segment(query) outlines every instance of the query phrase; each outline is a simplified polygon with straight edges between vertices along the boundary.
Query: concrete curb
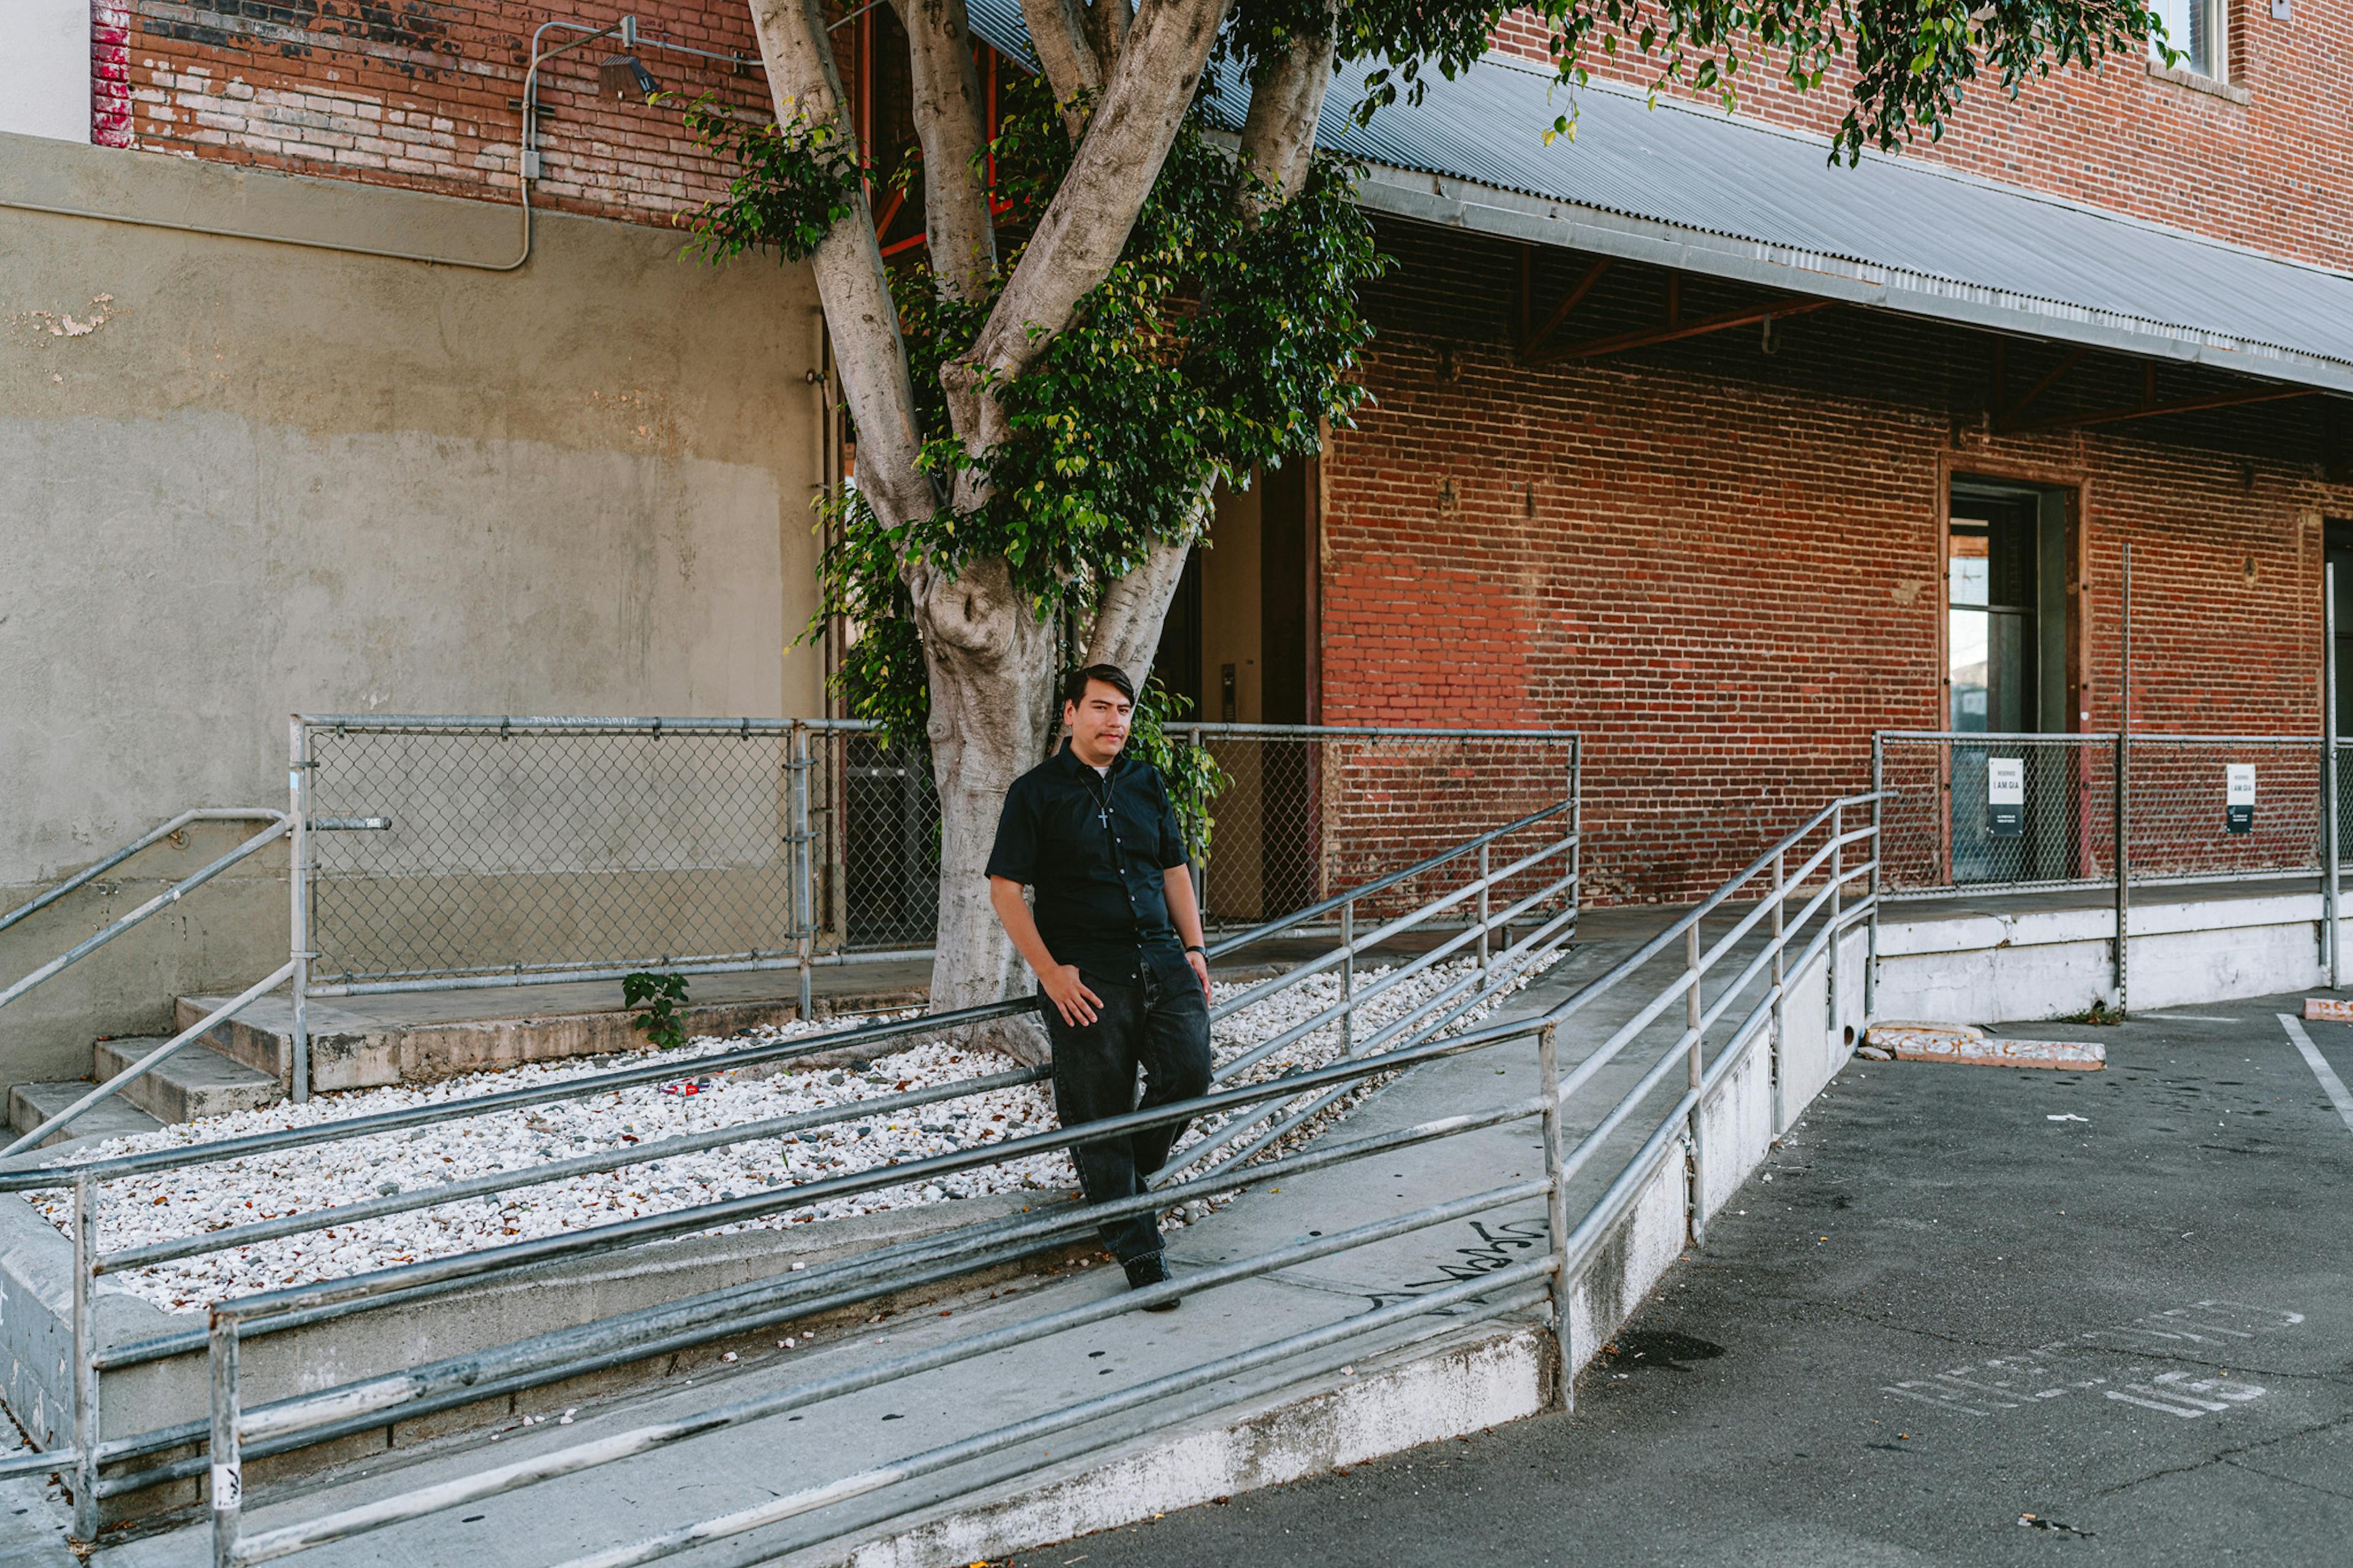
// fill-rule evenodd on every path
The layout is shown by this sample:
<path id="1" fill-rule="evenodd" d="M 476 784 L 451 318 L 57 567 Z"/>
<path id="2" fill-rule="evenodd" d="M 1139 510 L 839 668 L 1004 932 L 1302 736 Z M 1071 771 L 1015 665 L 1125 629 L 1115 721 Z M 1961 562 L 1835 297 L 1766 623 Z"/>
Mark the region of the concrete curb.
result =
<path id="1" fill-rule="evenodd" d="M 1306 1393 L 1289 1392 L 1113 1451 L 1043 1469 L 1002 1490 L 980 1492 L 897 1522 L 889 1535 L 845 1549 L 837 1542 L 771 1560 L 788 1568 L 935 1568 L 994 1559 L 1394 1453 L 1539 1413 L 1551 1334 L 1535 1326 L 1497 1325 L 1468 1330 L 1450 1341 L 1379 1359 L 1353 1376 L 1331 1377 Z"/>

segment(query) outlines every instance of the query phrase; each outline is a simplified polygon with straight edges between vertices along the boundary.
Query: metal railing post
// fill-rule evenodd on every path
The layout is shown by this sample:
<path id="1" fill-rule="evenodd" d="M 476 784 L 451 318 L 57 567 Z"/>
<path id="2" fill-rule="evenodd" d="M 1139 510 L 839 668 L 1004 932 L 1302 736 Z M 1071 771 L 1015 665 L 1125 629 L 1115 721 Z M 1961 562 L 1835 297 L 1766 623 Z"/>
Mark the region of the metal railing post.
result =
<path id="1" fill-rule="evenodd" d="M 102 1185 L 95 1175 L 86 1172 L 77 1175 L 74 1184 L 74 1268 L 71 1332 L 72 1345 L 72 1412 L 75 1446 L 72 1536 L 77 1542 L 95 1542 L 100 1525 L 95 1451 L 100 1439 L 99 1373 L 95 1315 L 97 1238 Z"/>
<path id="2" fill-rule="evenodd" d="M 1569 1319 L 1570 1284 L 1567 1243 L 1570 1232 L 1567 1212 L 1556 1040 L 1557 1024 L 1547 1024 L 1538 1034 L 1538 1058 L 1542 1103 L 1542 1133 L 1548 1186 L 1546 1199 L 1549 1247 L 1555 1268 L 1550 1286 L 1555 1344 L 1546 1405 L 1564 1411 L 1572 1404 L 1574 1374 Z"/>
<path id="3" fill-rule="evenodd" d="M 1491 872 L 1490 845 L 1482 843 L 1478 851 L 1478 876 L 1480 882 L 1477 914 L 1479 928 L 1477 960 L 1483 989 L 1490 966 L 1490 928 L 1491 913 L 1489 879 Z"/>
<path id="4" fill-rule="evenodd" d="M 1829 985 L 1829 1031 L 1833 1049 L 1840 1043 L 1843 994 L 1843 967 L 1841 962 L 1843 932 L 1841 925 L 1843 890 L 1843 804 L 1834 806 L 1831 825 L 1831 837 L 1830 871 L 1831 879 L 1828 934 Z"/>
<path id="5" fill-rule="evenodd" d="M 2323 951 L 2330 990 L 2341 987 L 2340 870 L 2339 763 L 2337 754 L 2337 702 L 2336 649 L 2335 563 L 2324 563 L 2323 762 L 2322 766 Z"/>
<path id="6" fill-rule="evenodd" d="M 208 1360 L 210 1375 L 209 1500 L 211 1512 L 213 1568 L 236 1568 L 242 1506 L 241 1449 L 238 1429 L 241 1418 L 238 1322 L 214 1304 L 208 1328 Z"/>
<path id="7" fill-rule="evenodd" d="M 1869 887 L 1870 910 L 1868 917 L 1863 1013 L 1866 1025 L 1876 1016 L 1876 982 L 1879 964 L 1879 900 L 1883 886 L 1884 845 L 1883 833 L 1883 752 L 1882 738 L 1874 733 L 1873 743 L 1870 857 L 1871 873 Z"/>
<path id="8" fill-rule="evenodd" d="M 1774 906 L 1771 925 L 1772 957 L 1770 970 L 1771 1004 L 1768 1037 L 1772 1104 L 1772 1130 L 1777 1136 L 1787 1127 L 1783 1081 L 1783 1055 L 1785 1034 L 1785 1014 L 1786 950 L 1784 942 L 1787 886 L 1785 853 L 1777 851 L 1774 857 Z"/>
<path id="9" fill-rule="evenodd" d="M 2122 545 L 2120 637 L 2120 695 L 2119 723 L 2114 760 L 2115 796 L 2114 804 L 2115 942 L 2114 963 L 2115 1008 L 2119 1014 L 2127 1010 L 2129 892 L 2129 846 L 2128 825 L 2129 794 L 2128 753 L 2131 716 L 2130 656 L 2131 584 L 2131 545 L 2128 541 Z"/>
<path id="10" fill-rule="evenodd" d="M 1355 900 L 1351 899 L 1343 904 L 1341 911 L 1340 938 L 1343 952 L 1341 971 L 1342 1010 L 1339 1024 L 1342 1055 L 1345 1057 L 1354 1055 L 1353 1000 L 1356 963 L 1355 947 Z"/>
<path id="11" fill-rule="evenodd" d="M 810 761 L 807 727 L 796 721 L 791 728 L 788 746 L 789 795 L 792 846 L 790 870 L 793 922 L 797 960 L 797 1016 L 805 1022 L 812 1016 L 814 910 L 811 885 L 811 845 L 808 778 Z"/>
<path id="12" fill-rule="evenodd" d="M 1685 933 L 1686 1028 L 1691 1037 L 1688 1058 L 1687 1087 L 1696 1095 L 1704 1084 L 1704 1048 L 1700 921 L 1694 919 Z M 1704 1131 L 1704 1102 L 1695 1099 L 1688 1117 L 1687 1136 L 1691 1151 L 1691 1193 L 1688 1223 L 1694 1247 L 1704 1245 L 1705 1233 L 1705 1184 L 1706 1168 Z"/>
<path id="13" fill-rule="evenodd" d="M 290 977 L 290 1088 L 291 1100 L 300 1105 L 309 1099 L 311 1072 L 307 1009 L 311 934 L 310 904 L 311 864 L 310 825 L 312 768 L 309 727 L 298 717 L 290 717 L 290 960 L 294 969 Z"/>

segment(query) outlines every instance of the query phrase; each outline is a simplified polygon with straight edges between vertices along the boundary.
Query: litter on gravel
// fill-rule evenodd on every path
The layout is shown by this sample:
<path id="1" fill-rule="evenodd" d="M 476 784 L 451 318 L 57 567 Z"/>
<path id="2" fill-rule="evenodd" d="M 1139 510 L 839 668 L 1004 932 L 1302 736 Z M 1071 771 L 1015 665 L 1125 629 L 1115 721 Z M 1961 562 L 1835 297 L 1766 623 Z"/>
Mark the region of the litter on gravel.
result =
<path id="1" fill-rule="evenodd" d="M 1015 1064 L 994 1054 L 930 1041 L 877 1058 L 864 1068 L 813 1066 L 696 1072 L 696 1060 L 759 1041 L 824 1037 L 874 1020 L 850 1017 L 764 1026 L 730 1038 L 698 1037 L 676 1052 L 679 1078 L 560 1102 L 106 1183 L 98 1245 L 109 1252 L 595 1153 L 1003 1072 Z M 218 1297 L 255 1292 L 588 1227 L 1043 1132 L 1058 1126 L 1047 1085 L 1014 1087 L 487 1195 L 264 1241 L 115 1276 L 128 1290 L 170 1311 L 199 1311 Z M 621 1057 L 543 1063 L 437 1082 L 319 1095 L 301 1107 L 285 1103 L 164 1128 L 78 1149 L 69 1163 L 194 1145 L 561 1081 L 666 1054 L 638 1052 Z M 703 1233 L 725 1235 L 1000 1194 L 1075 1187 L 1068 1155 L 1053 1152 L 809 1205 Z M 1212 1043 L 1216 1061 L 1229 1062 L 1338 1000 L 1337 977 L 1314 976 L 1219 1024 Z M 1432 966 L 1357 1008 L 1358 1041 L 1424 1003 L 1471 970 L 1469 962 Z M 1245 1082 L 1327 1063 L 1341 1048 L 1337 1027 L 1326 1025 L 1240 1074 Z M 27 1198 L 61 1232 L 70 1226 L 70 1194 L 47 1189 Z M 1343 1114 L 1372 1089 L 1369 1085 L 1342 1098 L 1283 1142 L 1288 1148 Z M 1493 1007 L 1493 996 L 1451 1027 L 1467 1028 Z M 1360 991 L 1391 972 L 1383 967 L 1359 973 Z M 1220 984 L 1213 991 L 1221 1003 L 1245 987 Z"/>

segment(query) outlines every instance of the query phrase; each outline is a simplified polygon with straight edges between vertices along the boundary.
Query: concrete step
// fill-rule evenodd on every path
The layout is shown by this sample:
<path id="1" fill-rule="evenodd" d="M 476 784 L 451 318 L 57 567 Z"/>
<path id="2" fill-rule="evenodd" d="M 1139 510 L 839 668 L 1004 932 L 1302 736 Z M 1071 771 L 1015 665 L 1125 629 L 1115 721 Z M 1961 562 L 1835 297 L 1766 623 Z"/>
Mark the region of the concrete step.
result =
<path id="1" fill-rule="evenodd" d="M 282 1098 L 277 1079 L 195 1041 L 121 1090 L 121 1100 L 165 1122 L 181 1122 L 270 1104 Z M 97 1042 L 94 1051 L 94 1074 L 101 1081 L 114 1077 L 164 1044 L 170 1037 L 117 1038 Z"/>
<path id="2" fill-rule="evenodd" d="M 8 1110 L 10 1127 L 20 1137 L 90 1092 L 94 1086 L 90 1080 L 17 1084 L 9 1090 Z M 44 1140 L 40 1147 L 95 1137 L 114 1137 L 155 1130 L 163 1124 L 158 1119 L 123 1101 L 119 1095 L 99 1103 L 77 1121 Z"/>
<path id="3" fill-rule="evenodd" d="M 622 984 L 615 981 L 311 999 L 307 1013 L 313 1088 L 331 1090 L 435 1080 L 536 1061 L 615 1054 L 642 1048 L 646 1039 L 621 1002 Z M 679 1011 L 688 1034 L 724 1036 L 794 1019 L 798 1014 L 795 976 L 771 973 L 693 977 L 689 1004 Z M 818 973 L 812 1010 L 818 1016 L 921 1006 L 927 997 L 928 963 L 830 967 Z M 258 999 L 237 1017 L 215 1026 L 206 1040 L 220 1054 L 286 1086 L 291 1079 L 291 1003 L 283 992 Z M 176 999 L 175 1028 L 188 1029 L 229 998 L 223 996 L 187 996 Z"/>

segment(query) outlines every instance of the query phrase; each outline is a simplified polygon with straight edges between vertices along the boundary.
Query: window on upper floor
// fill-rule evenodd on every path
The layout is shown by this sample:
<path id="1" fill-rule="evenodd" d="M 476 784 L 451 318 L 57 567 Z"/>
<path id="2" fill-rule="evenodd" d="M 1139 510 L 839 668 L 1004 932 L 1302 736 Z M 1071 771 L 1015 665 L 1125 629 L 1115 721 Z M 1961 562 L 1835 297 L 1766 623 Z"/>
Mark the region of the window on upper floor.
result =
<path id="1" fill-rule="evenodd" d="M 2229 78 L 2228 46 L 2228 0 L 2153 0 L 2151 6 L 2164 24 L 2165 43 L 2181 56 L 2178 67 L 2213 80 L 2225 82 Z M 2166 63 L 2154 36 L 2150 45 L 2152 60 L 2160 65 Z"/>

